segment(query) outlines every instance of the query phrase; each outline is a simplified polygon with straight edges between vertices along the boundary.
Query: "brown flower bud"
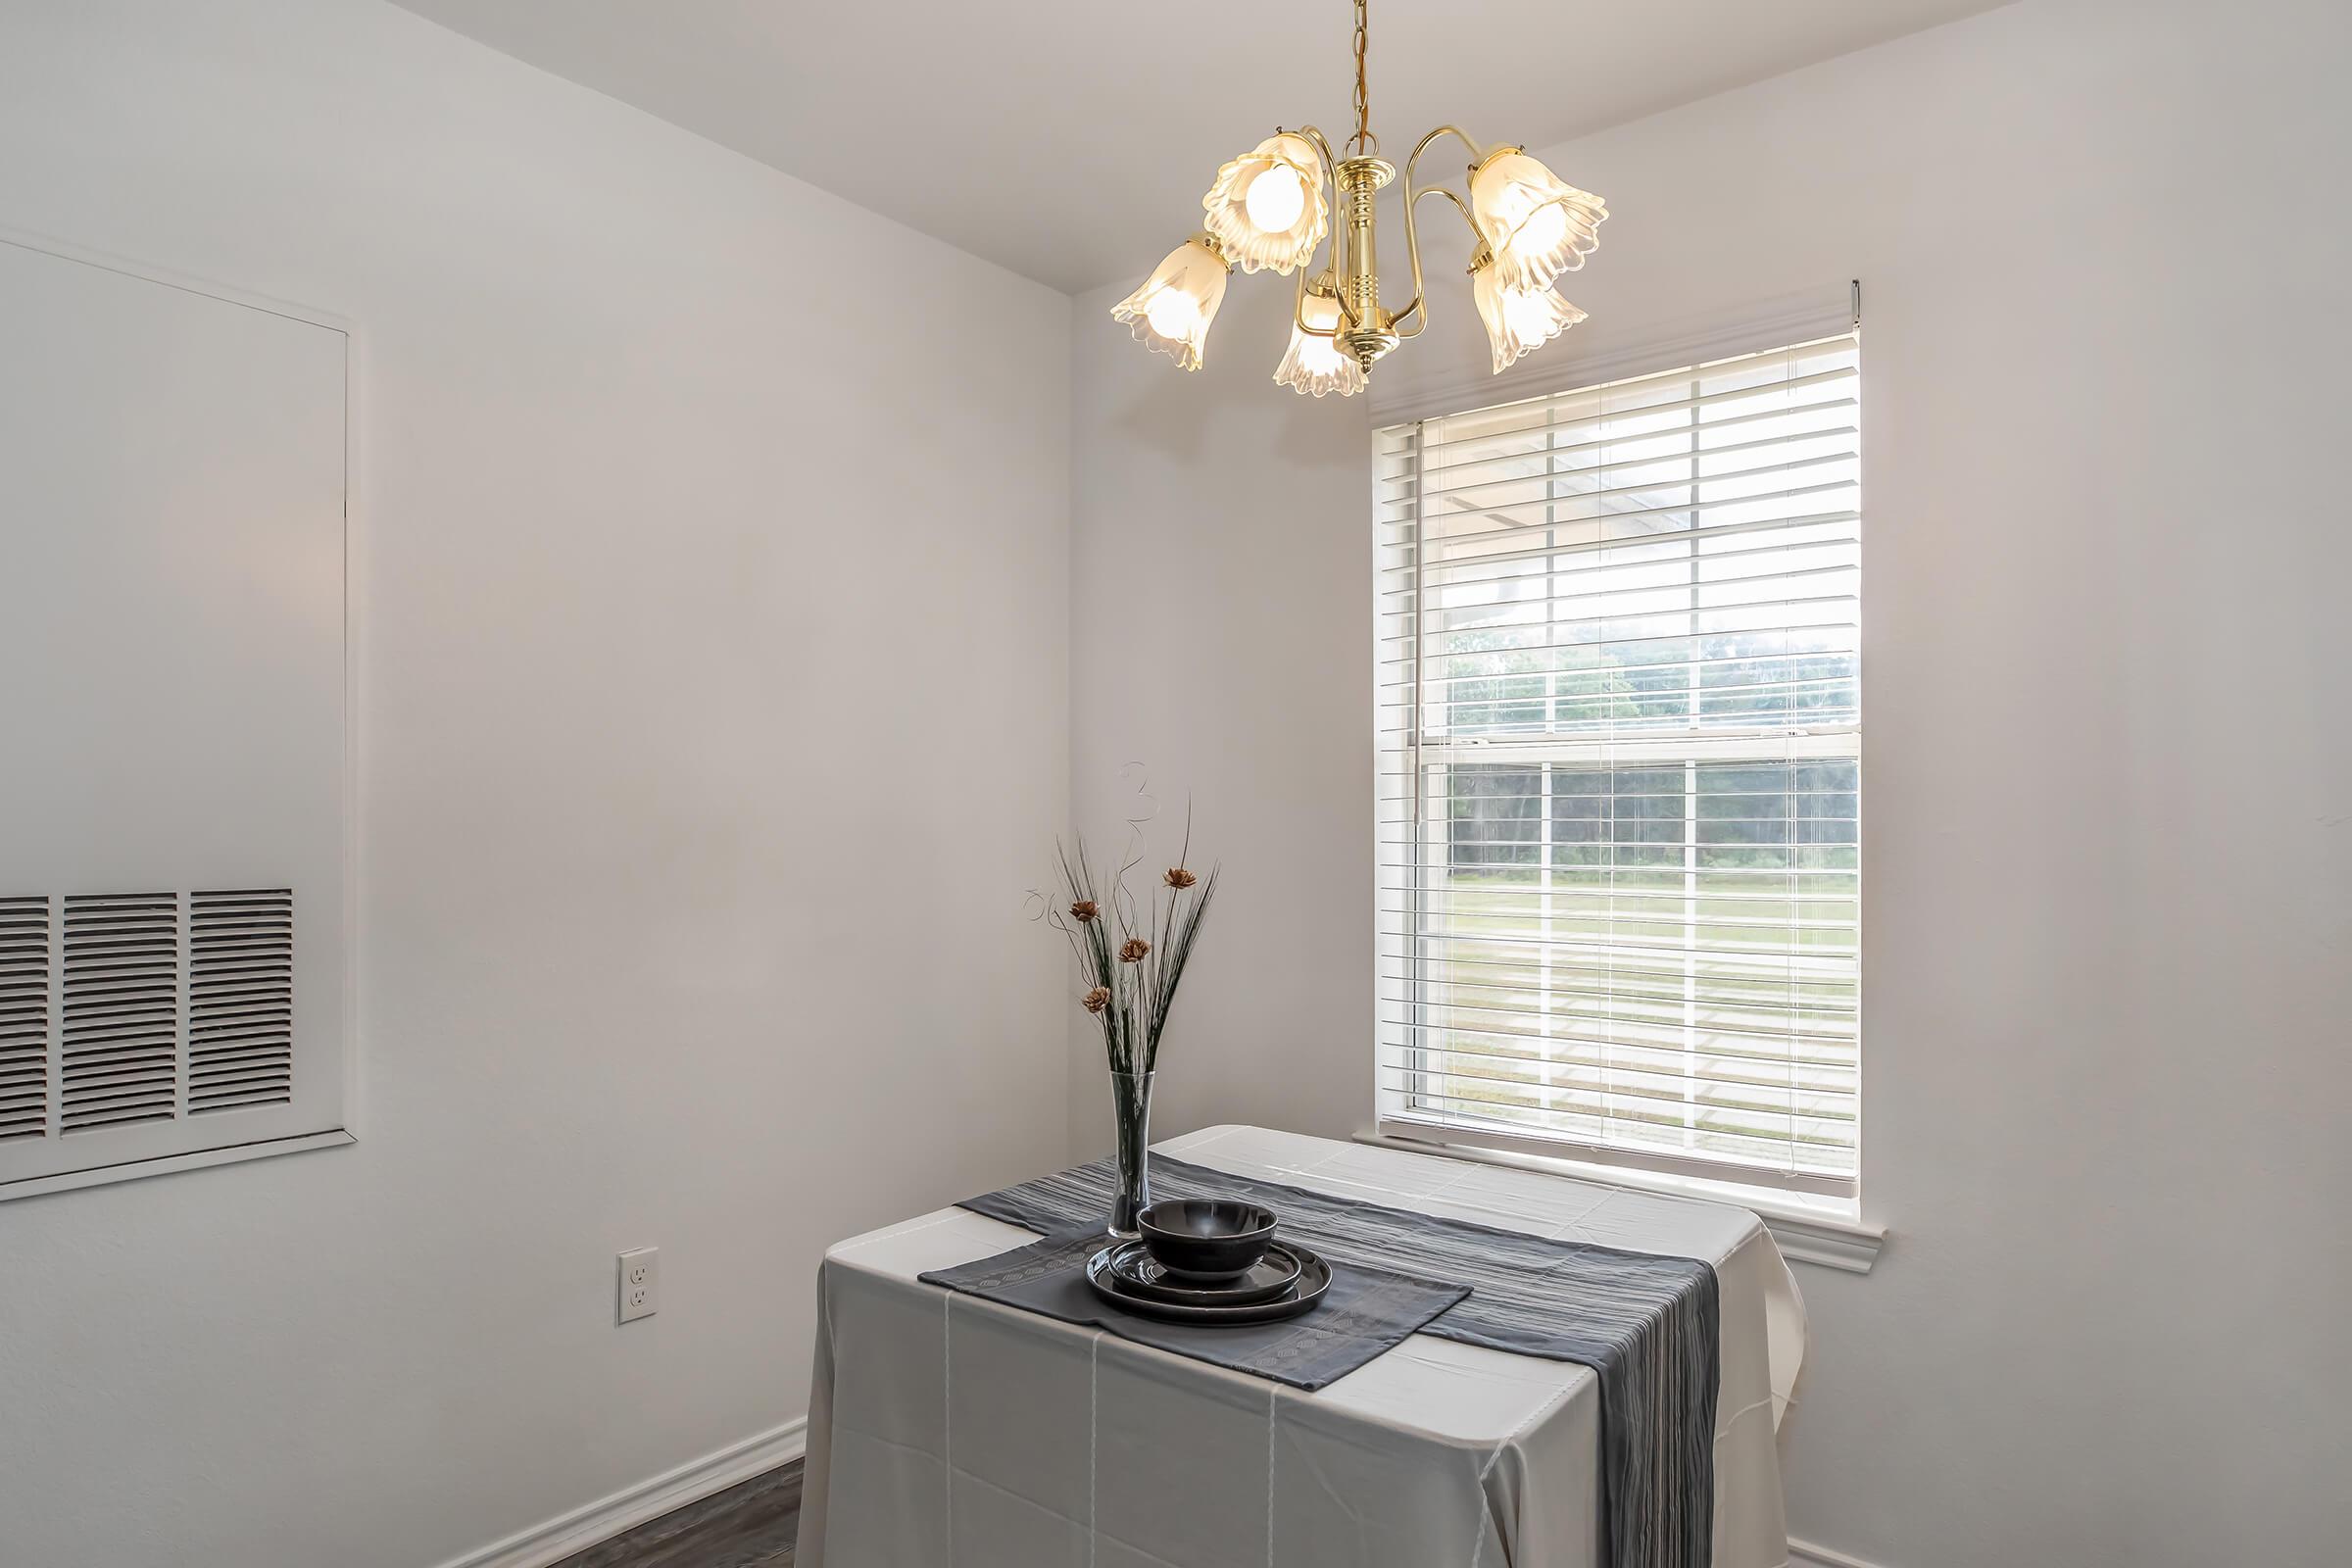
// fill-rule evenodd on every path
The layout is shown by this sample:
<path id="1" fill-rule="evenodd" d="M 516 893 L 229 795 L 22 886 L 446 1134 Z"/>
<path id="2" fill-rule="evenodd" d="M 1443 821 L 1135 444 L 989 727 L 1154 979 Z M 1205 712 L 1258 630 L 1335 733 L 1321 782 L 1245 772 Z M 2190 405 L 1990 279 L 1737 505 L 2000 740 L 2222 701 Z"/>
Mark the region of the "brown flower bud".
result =
<path id="1" fill-rule="evenodd" d="M 1100 915 L 1099 904 L 1091 900 L 1077 900 L 1069 906 L 1069 914 L 1080 923 L 1090 923 Z"/>
<path id="2" fill-rule="evenodd" d="M 1131 938 L 1122 944 L 1117 954 L 1121 960 L 1128 963 L 1140 962 L 1151 951 L 1151 944 L 1142 938 Z"/>
<path id="3" fill-rule="evenodd" d="M 1112 992 L 1106 987 L 1097 986 L 1086 993 L 1081 1000 L 1083 1007 L 1091 1013 L 1102 1013 L 1112 999 Z"/>
<path id="4" fill-rule="evenodd" d="M 1192 887 L 1199 880 L 1194 873 L 1180 866 L 1168 869 L 1165 873 L 1164 880 L 1169 887 L 1180 890 Z"/>

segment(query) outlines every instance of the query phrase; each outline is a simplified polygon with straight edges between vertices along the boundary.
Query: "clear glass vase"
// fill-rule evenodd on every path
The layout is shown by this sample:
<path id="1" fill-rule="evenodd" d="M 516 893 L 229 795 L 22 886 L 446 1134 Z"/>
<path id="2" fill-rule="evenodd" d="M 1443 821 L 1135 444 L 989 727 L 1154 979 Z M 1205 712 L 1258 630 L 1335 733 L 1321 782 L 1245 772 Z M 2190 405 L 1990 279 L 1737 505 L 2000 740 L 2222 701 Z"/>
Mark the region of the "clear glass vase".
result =
<path id="1" fill-rule="evenodd" d="M 1131 1240 L 1140 1236 L 1137 1215 L 1151 1203 L 1148 1163 L 1150 1107 L 1154 1074 L 1135 1074 L 1115 1072 L 1110 1073 L 1116 1140 L 1116 1182 L 1107 1230 L 1112 1239 Z"/>

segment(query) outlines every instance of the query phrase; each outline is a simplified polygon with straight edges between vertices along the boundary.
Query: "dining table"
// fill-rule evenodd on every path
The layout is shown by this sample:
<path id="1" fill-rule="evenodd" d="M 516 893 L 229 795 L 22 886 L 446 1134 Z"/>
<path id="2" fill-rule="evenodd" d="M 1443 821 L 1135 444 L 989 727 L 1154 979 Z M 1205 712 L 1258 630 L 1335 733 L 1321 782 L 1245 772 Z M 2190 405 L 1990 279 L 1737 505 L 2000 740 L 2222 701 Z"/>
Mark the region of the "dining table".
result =
<path id="1" fill-rule="evenodd" d="M 804 1568 L 1610 1568 L 1601 1381 L 1591 1366 L 1417 1333 L 1312 1392 L 926 1282 L 922 1277 L 1037 1243 L 1032 1231 L 955 1205 L 837 1243 L 822 1261 L 798 1563 Z M 1711 1568 L 1783 1568 L 1788 1557 L 1777 1444 L 1807 1348 L 1803 1299 L 1768 1227 L 1748 1208 L 1544 1170 L 1229 1123 L 1152 1146 L 1194 1167 L 1502 1232 L 1708 1264 L 1718 1287 L 1719 1381 L 1713 1401 Z"/>

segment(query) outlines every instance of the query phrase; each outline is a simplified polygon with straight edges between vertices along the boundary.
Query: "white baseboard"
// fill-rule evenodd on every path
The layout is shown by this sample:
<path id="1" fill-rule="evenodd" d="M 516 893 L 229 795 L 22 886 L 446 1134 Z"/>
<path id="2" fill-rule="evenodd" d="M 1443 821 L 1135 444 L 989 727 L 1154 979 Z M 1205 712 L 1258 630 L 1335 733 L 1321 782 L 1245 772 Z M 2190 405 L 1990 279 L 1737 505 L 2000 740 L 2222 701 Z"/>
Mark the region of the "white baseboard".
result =
<path id="1" fill-rule="evenodd" d="M 543 1568 L 646 1522 L 794 1460 L 806 1453 L 806 1416 L 773 1428 L 483 1547 L 449 1560 L 441 1568 Z"/>
<path id="2" fill-rule="evenodd" d="M 1788 1568 L 1881 1568 L 1876 1564 L 1825 1547 L 1791 1539 L 1788 1544 L 1789 1551 Z"/>

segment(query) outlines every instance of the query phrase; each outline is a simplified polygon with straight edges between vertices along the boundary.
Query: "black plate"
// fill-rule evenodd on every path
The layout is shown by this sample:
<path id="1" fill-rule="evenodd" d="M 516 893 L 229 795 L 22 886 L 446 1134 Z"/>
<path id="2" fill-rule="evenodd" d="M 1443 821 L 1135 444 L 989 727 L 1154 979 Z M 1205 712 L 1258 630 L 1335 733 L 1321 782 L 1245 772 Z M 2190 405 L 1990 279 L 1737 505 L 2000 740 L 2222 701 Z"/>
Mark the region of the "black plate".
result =
<path id="1" fill-rule="evenodd" d="M 1264 1256 L 1250 1268 L 1219 1285 L 1203 1285 L 1187 1282 L 1152 1256 L 1146 1242 L 1130 1242 L 1112 1249 L 1107 1268 L 1124 1292 L 1181 1304 L 1222 1306 L 1245 1305 L 1271 1299 L 1292 1287 L 1299 1278 L 1303 1266 L 1296 1253 L 1279 1242 L 1271 1245 Z"/>
<path id="2" fill-rule="evenodd" d="M 1130 1291 L 1110 1272 L 1109 1261 L 1119 1247 L 1103 1248 L 1088 1259 L 1087 1280 L 1098 1295 L 1126 1310 L 1142 1315 L 1204 1326 L 1239 1326 L 1283 1320 L 1311 1310 L 1321 1299 L 1331 1284 L 1331 1268 L 1322 1258 L 1294 1243 L 1277 1244 L 1293 1253 L 1300 1264 L 1299 1278 L 1280 1295 L 1268 1300 L 1239 1305 L 1205 1306 L 1154 1299 Z"/>

